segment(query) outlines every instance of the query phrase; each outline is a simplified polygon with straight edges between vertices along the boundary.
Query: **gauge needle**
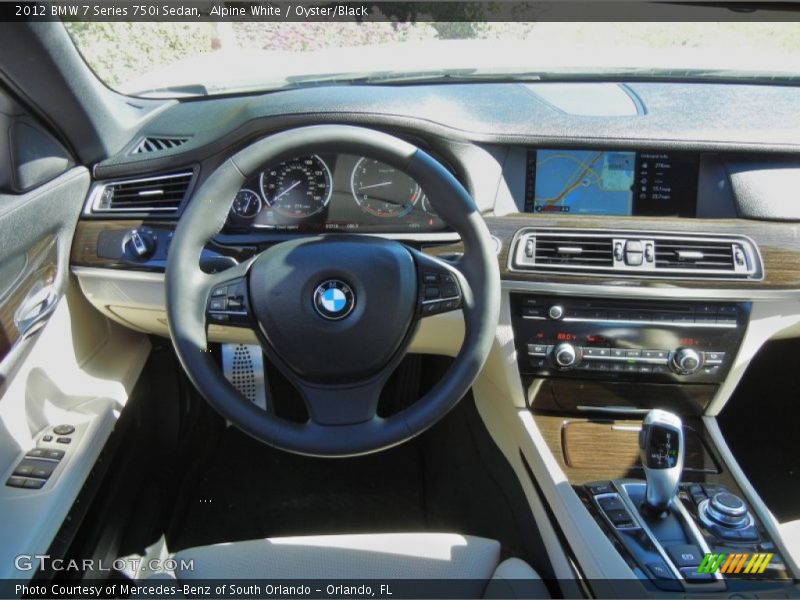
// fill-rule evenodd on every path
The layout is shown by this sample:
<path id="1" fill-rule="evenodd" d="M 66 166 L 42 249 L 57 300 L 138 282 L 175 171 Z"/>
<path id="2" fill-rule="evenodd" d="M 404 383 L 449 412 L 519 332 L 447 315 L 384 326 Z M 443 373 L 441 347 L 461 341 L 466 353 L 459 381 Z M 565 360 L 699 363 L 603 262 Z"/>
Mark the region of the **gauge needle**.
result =
<path id="1" fill-rule="evenodd" d="M 298 186 L 301 182 L 301 180 L 296 180 L 298 181 L 293 182 L 293 184 L 282 192 L 273 198 L 273 202 L 276 201 L 284 195 L 286 194 Z"/>
<path id="2" fill-rule="evenodd" d="M 393 181 L 385 181 L 387 182 L 383 182 L 360 187 L 358 191 L 363 191 L 363 190 L 392 185 Z"/>

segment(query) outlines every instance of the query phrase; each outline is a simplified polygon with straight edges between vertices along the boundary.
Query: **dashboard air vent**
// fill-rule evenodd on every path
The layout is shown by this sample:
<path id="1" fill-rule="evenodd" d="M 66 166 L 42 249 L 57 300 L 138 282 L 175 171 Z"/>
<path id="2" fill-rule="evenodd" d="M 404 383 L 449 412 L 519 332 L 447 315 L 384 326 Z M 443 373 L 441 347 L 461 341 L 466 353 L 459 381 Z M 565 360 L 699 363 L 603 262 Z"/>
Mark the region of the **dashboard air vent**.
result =
<path id="1" fill-rule="evenodd" d="M 562 268 L 609 268 L 613 267 L 612 238 L 608 237 L 600 237 L 551 235 L 539 235 L 533 240 L 534 261 L 539 267 Z"/>
<path id="2" fill-rule="evenodd" d="M 763 278 L 763 268 L 757 247 L 750 238 L 736 235 L 701 235 L 630 231 L 540 230 L 525 228 L 516 233 L 509 260 L 510 270 L 531 271 L 570 272 L 592 274 L 612 274 L 624 276 L 687 278 L 722 278 L 755 280 Z"/>
<path id="3" fill-rule="evenodd" d="M 744 266 L 746 258 L 740 244 L 729 241 L 698 241 L 682 239 L 684 240 L 655 240 L 656 269 L 709 269 L 717 271 L 735 272 L 737 263 Z"/>
<path id="4" fill-rule="evenodd" d="M 177 211 L 186 195 L 193 177 L 193 171 L 172 173 L 137 179 L 133 179 L 104 183 L 97 189 L 92 206 L 93 212 L 125 212 L 140 213 L 144 212 L 173 213 Z"/>
<path id="5" fill-rule="evenodd" d="M 148 137 L 142 139 L 134 148 L 130 154 L 140 154 L 156 152 L 173 149 L 182 145 L 188 141 L 189 137 L 171 137 L 167 136 L 159 137 Z"/>

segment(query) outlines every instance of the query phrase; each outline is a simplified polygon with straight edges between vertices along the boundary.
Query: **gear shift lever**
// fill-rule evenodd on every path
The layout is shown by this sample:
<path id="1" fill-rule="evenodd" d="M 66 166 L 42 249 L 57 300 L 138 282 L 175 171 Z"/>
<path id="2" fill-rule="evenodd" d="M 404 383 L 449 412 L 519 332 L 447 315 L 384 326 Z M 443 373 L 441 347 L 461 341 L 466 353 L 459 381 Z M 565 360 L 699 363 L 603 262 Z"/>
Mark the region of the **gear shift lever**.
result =
<path id="1" fill-rule="evenodd" d="M 641 462 L 645 471 L 646 485 L 644 508 L 653 515 L 662 514 L 676 496 L 682 472 L 684 459 L 684 439 L 681 419 L 675 414 L 659 409 L 653 409 L 645 416 L 639 438 Z"/>

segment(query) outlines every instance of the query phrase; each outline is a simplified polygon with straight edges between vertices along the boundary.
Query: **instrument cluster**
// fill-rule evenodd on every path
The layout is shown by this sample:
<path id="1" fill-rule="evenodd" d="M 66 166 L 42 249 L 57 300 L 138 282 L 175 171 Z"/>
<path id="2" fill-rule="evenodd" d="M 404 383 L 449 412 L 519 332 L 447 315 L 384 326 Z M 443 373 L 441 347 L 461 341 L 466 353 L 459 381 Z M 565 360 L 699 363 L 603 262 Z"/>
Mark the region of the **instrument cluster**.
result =
<path id="1" fill-rule="evenodd" d="M 374 159 L 345 154 L 302 156 L 266 167 L 246 182 L 232 201 L 226 228 L 234 230 L 272 229 L 282 231 L 323 232 L 327 231 L 405 233 L 445 231 L 446 225 L 436 213 L 420 185 L 404 172 Z"/>

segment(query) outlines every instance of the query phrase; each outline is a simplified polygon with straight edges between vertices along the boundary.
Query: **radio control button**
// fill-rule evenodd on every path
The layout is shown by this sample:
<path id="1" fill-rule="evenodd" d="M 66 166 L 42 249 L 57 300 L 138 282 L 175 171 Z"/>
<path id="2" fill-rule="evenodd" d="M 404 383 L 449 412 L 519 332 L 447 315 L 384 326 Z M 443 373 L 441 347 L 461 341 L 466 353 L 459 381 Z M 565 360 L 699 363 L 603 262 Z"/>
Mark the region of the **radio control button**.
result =
<path id="1" fill-rule="evenodd" d="M 558 305 L 552 305 L 548 310 L 548 316 L 552 319 L 556 320 L 561 319 L 564 315 L 564 310 L 562 306 Z"/>
<path id="2" fill-rule="evenodd" d="M 610 356 L 618 358 L 624 357 L 627 355 L 625 354 L 626 350 L 624 349 L 611 349 L 610 352 Z"/>
<path id="3" fill-rule="evenodd" d="M 548 346 L 543 344 L 528 344 L 528 354 L 531 356 L 544 356 L 547 354 Z"/>
<path id="4" fill-rule="evenodd" d="M 637 358 L 641 357 L 641 350 L 636 349 L 634 350 L 629 349 L 625 351 L 625 357 L 630 358 Z"/>

